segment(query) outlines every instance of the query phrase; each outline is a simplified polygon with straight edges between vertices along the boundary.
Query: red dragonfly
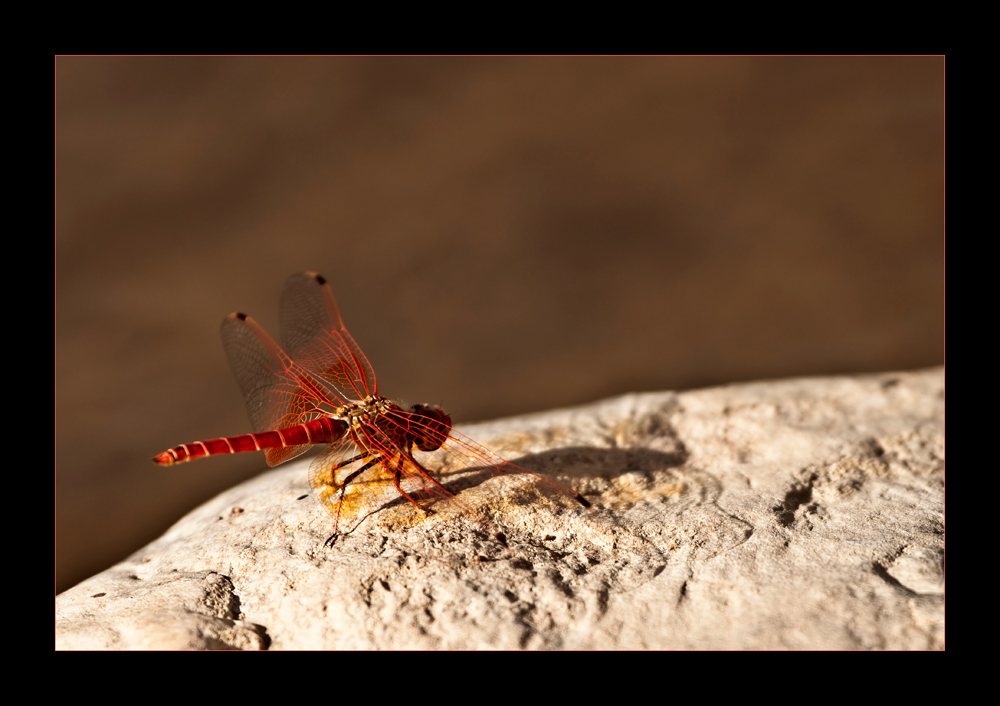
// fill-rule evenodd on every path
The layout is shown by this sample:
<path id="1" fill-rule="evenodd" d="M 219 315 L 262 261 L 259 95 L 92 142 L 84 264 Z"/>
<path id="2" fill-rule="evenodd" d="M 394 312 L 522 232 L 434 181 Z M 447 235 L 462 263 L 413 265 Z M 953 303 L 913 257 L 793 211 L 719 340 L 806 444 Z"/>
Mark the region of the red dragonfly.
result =
<path id="1" fill-rule="evenodd" d="M 490 450 L 453 430 L 450 416 L 436 406 L 417 404 L 406 409 L 378 394 L 375 375 L 367 359 L 344 326 L 332 291 L 322 275 L 305 271 L 287 279 L 280 303 L 281 347 L 254 320 L 239 312 L 225 317 L 220 331 L 230 365 L 243 393 L 254 433 L 183 444 L 159 454 L 153 460 L 160 465 L 169 465 L 211 455 L 263 450 L 270 467 L 299 456 L 317 443 L 328 446 L 310 465 L 310 483 L 335 519 L 333 541 L 342 523 L 350 524 L 349 533 L 368 516 L 390 507 L 414 509 L 423 515 L 447 509 L 460 513 L 470 509 L 456 494 L 488 502 L 528 492 L 589 508 L 591 503 L 570 488 L 509 463 Z"/>

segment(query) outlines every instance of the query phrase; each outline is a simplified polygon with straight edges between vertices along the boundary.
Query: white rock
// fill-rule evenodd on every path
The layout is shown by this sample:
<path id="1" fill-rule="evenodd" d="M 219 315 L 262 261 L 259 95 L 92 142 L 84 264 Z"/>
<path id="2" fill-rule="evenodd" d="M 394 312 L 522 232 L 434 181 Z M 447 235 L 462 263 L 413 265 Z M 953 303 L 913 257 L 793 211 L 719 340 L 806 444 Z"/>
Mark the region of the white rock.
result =
<path id="1" fill-rule="evenodd" d="M 185 516 L 162 537 L 132 557 L 56 597 L 58 649 L 217 648 L 325 649 L 626 648 L 675 649 L 938 649 L 944 648 L 943 369 L 907 373 L 762 382 L 681 393 L 633 394 L 582 407 L 462 428 L 463 432 L 518 464 L 570 484 L 595 504 L 593 510 L 563 509 L 547 503 L 493 505 L 493 522 L 507 538 L 505 548 L 469 513 L 456 517 L 440 514 L 408 522 L 395 521 L 392 509 L 377 514 L 327 548 L 333 522 L 309 488 L 306 462 L 289 464 L 229 490 Z M 191 472 L 188 464 L 157 472 Z"/>

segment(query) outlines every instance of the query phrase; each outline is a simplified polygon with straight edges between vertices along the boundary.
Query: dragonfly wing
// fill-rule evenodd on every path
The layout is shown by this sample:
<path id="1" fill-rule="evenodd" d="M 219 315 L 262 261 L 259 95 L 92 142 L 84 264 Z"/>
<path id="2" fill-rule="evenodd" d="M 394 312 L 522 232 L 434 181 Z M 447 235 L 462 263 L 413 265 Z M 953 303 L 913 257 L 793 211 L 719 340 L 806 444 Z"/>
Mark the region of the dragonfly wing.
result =
<path id="1" fill-rule="evenodd" d="M 258 323 L 244 314 L 235 313 L 225 318 L 220 329 L 223 343 L 231 369 L 243 393 L 253 429 L 258 433 L 297 425 L 328 414 L 330 409 L 339 406 L 324 384 L 292 361 Z M 308 444 L 265 450 L 265 458 L 272 467 L 308 451 Z"/>
<path id="2" fill-rule="evenodd" d="M 301 366 L 333 387 L 339 394 L 343 402 L 362 399 L 377 394 L 376 377 L 366 357 L 344 326 L 332 291 L 324 278 L 317 273 L 303 272 L 294 275 L 287 280 L 281 298 L 279 317 L 284 348 L 288 355 Z"/>

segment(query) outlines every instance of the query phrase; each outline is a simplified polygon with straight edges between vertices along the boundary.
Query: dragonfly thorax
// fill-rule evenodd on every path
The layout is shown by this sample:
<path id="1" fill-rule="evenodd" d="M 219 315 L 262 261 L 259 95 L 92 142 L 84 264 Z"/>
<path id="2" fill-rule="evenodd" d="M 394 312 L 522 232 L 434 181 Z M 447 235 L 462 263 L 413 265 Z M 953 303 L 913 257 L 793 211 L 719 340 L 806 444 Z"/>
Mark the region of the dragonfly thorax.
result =
<path id="1" fill-rule="evenodd" d="M 399 408 L 393 403 L 382 396 L 369 396 L 358 402 L 349 402 L 335 410 L 332 416 L 348 423 L 352 429 L 357 428 L 361 425 L 371 423 L 394 407 Z"/>
<path id="2" fill-rule="evenodd" d="M 413 448 L 428 452 L 439 449 L 447 439 L 452 427 L 451 418 L 440 408 L 432 405 L 416 404 L 406 409 L 381 396 L 368 396 L 363 401 L 349 403 L 337 409 L 333 416 L 344 421 L 349 425 L 352 438 L 358 447 L 366 451 L 385 453 L 388 449 L 402 449 L 409 451 Z"/>

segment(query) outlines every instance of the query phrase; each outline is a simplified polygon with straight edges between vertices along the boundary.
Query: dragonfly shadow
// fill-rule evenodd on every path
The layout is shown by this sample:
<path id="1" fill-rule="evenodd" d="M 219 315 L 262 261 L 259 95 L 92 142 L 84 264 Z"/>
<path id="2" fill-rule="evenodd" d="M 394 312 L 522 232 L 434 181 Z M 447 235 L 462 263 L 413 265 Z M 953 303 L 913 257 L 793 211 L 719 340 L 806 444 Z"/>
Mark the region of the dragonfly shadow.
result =
<path id="1" fill-rule="evenodd" d="M 553 508 L 583 508 L 576 494 L 599 510 L 626 512 L 633 518 L 646 514 L 657 516 L 690 513 L 694 508 L 714 506 L 722 491 L 721 483 L 710 473 L 687 465 L 688 455 L 683 446 L 669 452 L 640 448 L 608 448 L 575 446 L 559 448 L 522 456 L 501 464 L 465 465 L 448 470 L 446 460 L 431 453 L 413 455 L 447 493 L 434 495 L 411 493 L 429 513 L 417 508 L 403 495 L 395 494 L 357 518 L 358 522 L 375 515 L 396 516 L 392 524 L 404 523 L 411 526 L 430 516 L 442 514 L 446 517 L 471 510 L 497 514 L 504 509 L 536 504 Z"/>
<path id="2" fill-rule="evenodd" d="M 492 499 L 502 498 L 506 505 L 524 505 L 536 502 L 543 496 L 565 507 L 581 507 L 582 503 L 575 497 L 578 492 L 592 505 L 617 506 L 621 504 L 621 488 L 632 488 L 631 494 L 638 496 L 644 487 L 654 492 L 675 491 L 685 484 L 677 469 L 683 466 L 688 454 L 682 449 L 670 453 L 640 448 L 565 447 L 519 457 L 502 465 L 490 465 L 440 472 L 438 479 L 446 489 L 464 503 L 473 506 Z"/>
<path id="3" fill-rule="evenodd" d="M 687 465 L 688 455 L 682 447 L 672 452 L 635 448 L 566 447 L 514 458 L 512 462 L 440 470 L 428 461 L 426 468 L 438 470 L 432 475 L 449 494 L 424 499 L 429 513 L 419 509 L 402 496 L 394 497 L 358 517 L 350 528 L 342 528 L 342 534 L 349 534 L 370 517 L 386 530 L 414 527 L 432 518 L 447 521 L 464 514 L 493 536 L 525 511 L 542 514 L 575 511 L 599 524 L 609 524 L 627 532 L 618 541 L 647 545 L 666 556 L 687 545 L 692 556 L 714 556 L 742 544 L 754 533 L 753 525 L 717 505 L 724 487 L 712 473 Z M 593 507 L 588 510 L 576 499 L 577 492 Z"/>

